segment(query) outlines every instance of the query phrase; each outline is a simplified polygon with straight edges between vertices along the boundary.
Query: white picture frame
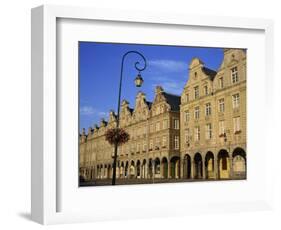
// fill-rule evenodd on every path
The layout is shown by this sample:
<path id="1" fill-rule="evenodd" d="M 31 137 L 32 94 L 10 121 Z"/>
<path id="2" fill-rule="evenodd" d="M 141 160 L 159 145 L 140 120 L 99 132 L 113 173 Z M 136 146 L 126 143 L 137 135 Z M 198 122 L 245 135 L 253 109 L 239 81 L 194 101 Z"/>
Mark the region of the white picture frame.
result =
<path id="1" fill-rule="evenodd" d="M 252 190 L 264 188 L 250 200 L 239 195 L 237 199 L 232 199 L 225 195 L 220 195 L 221 201 L 216 198 L 209 203 L 201 202 L 191 204 L 189 211 L 185 209 L 186 201 L 181 202 L 188 188 L 186 184 L 168 185 L 152 185 L 138 186 L 138 192 L 134 191 L 136 187 L 130 186 L 99 188 L 93 193 L 99 196 L 99 200 L 108 200 L 107 206 L 112 205 L 109 209 L 103 209 L 100 202 L 96 201 L 95 205 L 89 203 L 89 208 L 86 201 L 79 200 L 79 196 L 88 196 L 91 191 L 87 189 L 75 194 L 69 191 L 69 196 L 65 191 L 62 173 L 61 164 L 65 159 L 57 154 L 59 149 L 58 136 L 58 114 L 61 110 L 58 106 L 58 96 L 62 92 L 57 80 L 58 68 L 58 24 L 60 19 L 65 19 L 73 21 L 85 20 L 102 22 L 109 25 L 119 22 L 142 25 L 142 24 L 165 28 L 180 27 L 182 31 L 187 27 L 195 29 L 207 30 L 211 28 L 228 31 L 239 30 L 246 34 L 256 30 L 260 35 L 260 44 L 264 44 L 260 58 L 262 73 L 258 73 L 260 78 L 256 82 L 256 88 L 261 89 L 260 96 L 265 98 L 261 101 L 268 111 L 272 111 L 274 100 L 271 89 L 274 83 L 273 74 L 273 24 L 271 20 L 241 18 L 179 15 L 144 12 L 132 12 L 73 7 L 45 5 L 32 9 L 32 182 L 31 195 L 32 199 L 31 210 L 33 220 L 42 224 L 49 224 L 116 219 L 155 217 L 162 217 L 176 215 L 184 215 L 198 213 L 247 211 L 252 210 L 263 210 L 272 208 L 272 188 L 273 180 L 271 176 L 270 140 L 269 136 L 264 136 L 264 145 L 256 156 L 260 157 L 261 151 L 265 151 L 264 158 L 265 164 L 262 180 L 250 186 Z M 155 194 L 164 189 L 172 193 L 179 194 L 174 203 L 168 202 L 163 206 L 158 202 L 152 204 L 148 196 Z M 115 194 L 126 198 L 125 194 L 132 193 L 136 196 L 143 196 L 135 206 L 131 207 L 129 199 L 121 202 L 125 208 L 115 207 L 121 203 L 108 198 L 114 189 Z M 192 190 L 192 194 L 200 193 L 207 186 L 214 190 L 221 188 L 217 181 L 207 184 L 197 183 L 196 188 Z M 272 129 L 271 114 L 265 112 L 260 115 L 266 122 L 262 129 L 263 132 L 270 133 Z M 259 162 L 251 164 L 250 161 L 253 156 L 249 156 L 249 169 L 250 179 L 254 168 L 259 166 Z M 229 191 L 237 186 L 245 186 L 232 182 L 224 182 Z M 256 142 L 259 146 L 261 136 L 250 136 L 250 143 Z M 141 206 L 145 199 L 153 208 L 144 212 L 144 207 Z M 258 92 L 250 88 L 249 97 L 253 97 Z M 249 123 L 249 134 L 254 129 L 254 121 Z M 69 96 L 74 97 L 75 93 L 68 88 Z M 61 200 L 69 204 L 61 209 Z M 254 111 L 257 105 L 249 106 L 249 111 Z M 72 184 L 71 190 L 79 189 Z M 174 211 L 168 211 L 166 207 L 170 207 Z M 250 68 L 254 61 L 249 60 Z M 112 41 L 112 37 L 108 37 L 108 41 Z M 170 190 L 170 186 L 174 186 L 174 190 Z M 71 169 L 78 171 L 78 167 Z M 70 85 L 76 84 L 74 80 Z M 161 211 L 156 213 L 153 209 Z M 133 43 L 135 38 L 130 38 Z M 64 164 L 63 170 L 67 169 Z M 73 210 L 69 210 L 71 206 Z"/>

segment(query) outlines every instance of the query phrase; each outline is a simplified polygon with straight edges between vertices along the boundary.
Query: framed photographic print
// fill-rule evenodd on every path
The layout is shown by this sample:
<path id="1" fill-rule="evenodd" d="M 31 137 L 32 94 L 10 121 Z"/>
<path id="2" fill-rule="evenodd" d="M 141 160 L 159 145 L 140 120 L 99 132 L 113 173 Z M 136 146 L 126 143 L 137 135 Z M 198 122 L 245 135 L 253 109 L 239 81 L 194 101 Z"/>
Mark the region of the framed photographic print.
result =
<path id="1" fill-rule="evenodd" d="M 270 139 L 263 135 L 271 131 L 270 114 L 266 113 L 273 105 L 271 92 L 272 60 L 272 21 L 258 19 L 241 19 L 222 17 L 198 17 L 185 15 L 153 14 L 141 12 L 123 12 L 56 6 L 42 6 L 32 10 L 32 219 L 44 224 L 131 218 L 159 217 L 213 212 L 261 210 L 271 208 Z"/>

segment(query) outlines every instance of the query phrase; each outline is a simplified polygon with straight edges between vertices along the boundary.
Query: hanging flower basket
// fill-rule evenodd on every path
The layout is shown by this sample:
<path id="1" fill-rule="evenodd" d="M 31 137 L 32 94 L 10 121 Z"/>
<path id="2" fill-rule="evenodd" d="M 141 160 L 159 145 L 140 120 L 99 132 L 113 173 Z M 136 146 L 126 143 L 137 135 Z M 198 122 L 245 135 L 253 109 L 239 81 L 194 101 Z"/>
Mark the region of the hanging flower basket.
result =
<path id="1" fill-rule="evenodd" d="M 111 145 L 115 145 L 117 142 L 117 145 L 120 145 L 126 143 L 129 139 L 129 135 L 124 129 L 120 128 L 113 128 L 106 131 L 105 136 L 106 139 Z"/>

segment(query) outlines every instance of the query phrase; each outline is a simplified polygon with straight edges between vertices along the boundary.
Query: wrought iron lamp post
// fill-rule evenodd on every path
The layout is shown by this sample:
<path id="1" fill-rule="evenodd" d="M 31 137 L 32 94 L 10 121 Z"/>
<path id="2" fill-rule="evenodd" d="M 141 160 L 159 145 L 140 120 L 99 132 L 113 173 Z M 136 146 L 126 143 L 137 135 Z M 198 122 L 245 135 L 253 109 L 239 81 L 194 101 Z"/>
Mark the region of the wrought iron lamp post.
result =
<path id="1" fill-rule="evenodd" d="M 141 87 L 142 83 L 143 83 L 143 79 L 141 75 L 141 73 L 146 67 L 147 66 L 145 57 L 139 52 L 137 51 L 128 51 L 123 55 L 121 64 L 121 68 L 119 86 L 118 100 L 117 115 L 116 126 L 117 130 L 119 128 L 120 108 L 121 97 L 122 87 L 123 73 L 124 61 L 127 55 L 130 54 L 136 54 L 141 57 L 144 63 L 143 67 L 139 67 L 140 62 L 139 61 L 135 62 L 135 69 L 139 72 L 134 81 L 136 86 L 137 87 Z M 112 185 L 115 185 L 116 181 L 116 171 L 117 155 L 118 149 L 118 145 L 117 141 L 114 145 L 113 167 Z"/>

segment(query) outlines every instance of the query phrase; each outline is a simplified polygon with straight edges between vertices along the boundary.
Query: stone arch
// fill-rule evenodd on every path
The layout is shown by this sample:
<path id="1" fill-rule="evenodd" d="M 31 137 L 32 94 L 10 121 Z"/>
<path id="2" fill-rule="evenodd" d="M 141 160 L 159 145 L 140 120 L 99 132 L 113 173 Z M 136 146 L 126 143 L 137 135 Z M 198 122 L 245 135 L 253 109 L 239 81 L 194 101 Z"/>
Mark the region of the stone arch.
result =
<path id="1" fill-rule="evenodd" d="M 137 178 L 141 178 L 141 164 L 140 160 L 137 160 L 136 169 L 136 176 Z"/>
<path id="2" fill-rule="evenodd" d="M 133 160 L 132 159 L 130 166 L 130 178 L 134 178 L 135 176 L 135 164 Z"/>
<path id="3" fill-rule="evenodd" d="M 160 170 L 161 172 L 160 167 L 160 160 L 157 156 L 154 161 L 154 172 L 155 178 L 160 178 L 161 177 Z"/>
<path id="4" fill-rule="evenodd" d="M 235 148 L 232 154 L 233 173 L 233 178 L 238 179 L 246 179 L 246 167 L 247 163 L 246 158 L 246 153 L 243 148 L 238 147 L 236 148 Z"/>
<path id="5" fill-rule="evenodd" d="M 124 177 L 127 178 L 128 178 L 129 170 L 129 163 L 127 160 L 125 164 Z"/>
<path id="6" fill-rule="evenodd" d="M 191 177 L 191 158 L 189 154 L 185 154 L 184 157 L 183 168 L 184 166 L 183 171 L 183 177 L 187 179 L 190 179 Z"/>
<path id="7" fill-rule="evenodd" d="M 161 162 L 162 170 L 162 176 L 161 174 L 162 178 L 167 179 L 168 177 L 168 159 L 165 157 L 163 157 Z"/>
<path id="8" fill-rule="evenodd" d="M 108 178 L 112 178 L 112 168 L 110 163 L 108 166 Z"/>
<path id="9" fill-rule="evenodd" d="M 203 177 L 203 163 L 201 154 L 198 151 L 194 156 L 194 178 L 197 179 L 202 179 Z"/>
<path id="10" fill-rule="evenodd" d="M 205 159 L 205 165 L 204 163 L 206 175 L 206 179 L 215 179 L 215 169 L 214 158 L 214 154 L 210 151 L 209 150 L 206 154 Z"/>
<path id="11" fill-rule="evenodd" d="M 153 161 L 150 157 L 148 164 L 148 176 L 149 178 L 153 178 Z"/>
<path id="12" fill-rule="evenodd" d="M 170 161 L 170 168 L 171 178 L 176 179 L 180 178 L 180 157 L 176 156 L 175 156 L 171 158 Z"/>
<path id="13" fill-rule="evenodd" d="M 100 177 L 100 167 L 101 166 L 97 165 L 97 175 L 96 176 L 98 180 Z"/>
<path id="14" fill-rule="evenodd" d="M 123 160 L 120 165 L 120 178 L 123 178 L 124 176 L 124 174 L 125 168 Z"/>
<path id="15" fill-rule="evenodd" d="M 230 161 L 228 152 L 224 149 L 221 149 L 218 154 L 218 175 L 219 179 L 229 179 L 230 177 Z"/>
<path id="16" fill-rule="evenodd" d="M 147 178 L 147 163 L 146 159 L 143 159 L 142 164 L 142 173 L 141 177 L 143 178 Z"/>

